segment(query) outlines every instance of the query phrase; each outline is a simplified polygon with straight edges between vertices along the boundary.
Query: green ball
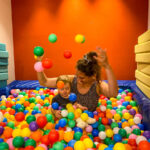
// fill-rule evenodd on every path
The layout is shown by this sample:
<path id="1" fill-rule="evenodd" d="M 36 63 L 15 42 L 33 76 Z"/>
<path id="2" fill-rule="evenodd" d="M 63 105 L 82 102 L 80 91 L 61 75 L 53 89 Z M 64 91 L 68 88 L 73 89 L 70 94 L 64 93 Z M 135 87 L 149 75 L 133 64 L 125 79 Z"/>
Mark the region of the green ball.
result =
<path id="1" fill-rule="evenodd" d="M 38 106 L 34 106 L 33 110 L 37 110 L 38 112 L 39 108 Z"/>
<path id="2" fill-rule="evenodd" d="M 130 105 L 134 106 L 132 107 L 137 106 L 137 102 L 135 101 L 130 101 Z"/>
<path id="3" fill-rule="evenodd" d="M 25 143 L 25 147 L 30 146 L 36 147 L 36 141 L 32 139 L 28 139 Z"/>
<path id="4" fill-rule="evenodd" d="M 24 138 L 20 136 L 16 136 L 13 140 L 13 145 L 14 147 L 19 148 L 23 146 L 24 144 Z"/>
<path id="5" fill-rule="evenodd" d="M 48 135 L 50 131 L 51 130 L 44 130 L 44 135 Z"/>
<path id="6" fill-rule="evenodd" d="M 44 53 L 44 51 L 42 47 L 38 46 L 37 45 L 34 49 L 34 55 L 38 56 L 42 56 Z"/>
<path id="7" fill-rule="evenodd" d="M 67 116 L 69 120 L 70 118 L 70 120 L 74 119 L 75 116 L 73 112 L 69 112 Z"/>
<path id="8" fill-rule="evenodd" d="M 123 140 L 122 143 L 124 144 L 128 144 L 128 140 Z"/>
<path id="9" fill-rule="evenodd" d="M 119 100 L 122 98 L 121 95 L 118 95 L 116 98 Z"/>
<path id="10" fill-rule="evenodd" d="M 107 108 L 108 109 L 112 109 L 112 105 L 107 105 L 106 109 Z"/>
<path id="11" fill-rule="evenodd" d="M 11 121 L 7 123 L 7 126 L 11 127 L 9 128 L 14 128 L 15 125 L 14 122 Z"/>
<path id="12" fill-rule="evenodd" d="M 78 141 L 78 139 L 79 141 L 82 135 L 82 133 L 80 132 L 75 132 L 74 135 L 74 139 Z"/>
<path id="13" fill-rule="evenodd" d="M 0 150 L 9 150 L 9 145 L 5 142 L 0 142 Z"/>
<path id="14" fill-rule="evenodd" d="M 121 136 L 121 137 L 125 138 L 127 135 L 127 133 L 125 129 L 121 128 L 119 131 L 119 133 Z"/>
<path id="15" fill-rule="evenodd" d="M 108 145 L 110 144 L 108 143 L 112 140 L 108 137 L 107 136 L 104 140 L 104 143 Z"/>
<path id="16" fill-rule="evenodd" d="M 112 103 L 112 101 L 108 100 L 107 103 L 107 105 L 111 105 Z"/>
<path id="17" fill-rule="evenodd" d="M 105 126 L 102 124 L 101 123 L 98 127 L 98 130 L 101 131 L 105 131 Z"/>
<path id="18" fill-rule="evenodd" d="M 33 97 L 32 97 L 28 99 L 30 100 L 28 101 L 31 103 L 33 103 L 37 100 Z"/>
<path id="19" fill-rule="evenodd" d="M 57 150 L 63 150 L 64 148 L 64 147 L 63 143 L 59 142 L 56 142 L 53 146 L 54 149 Z"/>
<path id="20" fill-rule="evenodd" d="M 48 122 L 51 122 L 53 118 L 52 114 L 47 114 L 46 117 Z"/>
<path id="21" fill-rule="evenodd" d="M 68 123 L 68 126 L 71 128 L 75 127 L 75 123 L 76 124 L 74 120 L 70 120 Z"/>
<path id="22" fill-rule="evenodd" d="M 132 133 L 137 135 L 141 135 L 141 130 L 136 128 L 134 129 L 133 129 Z"/>
<path id="23" fill-rule="evenodd" d="M 6 106 L 2 105 L 1 108 L 1 110 L 5 110 L 6 108 Z"/>
<path id="24" fill-rule="evenodd" d="M 49 35 L 48 39 L 51 43 L 55 43 L 57 40 L 57 36 L 56 35 L 52 33 L 52 34 Z"/>
<path id="25" fill-rule="evenodd" d="M 27 123 L 30 124 L 31 122 L 36 120 L 36 117 L 33 115 L 29 115 L 26 119 Z"/>
<path id="26" fill-rule="evenodd" d="M 101 104 L 102 103 L 98 102 L 97 106 L 98 108 Z"/>
<path id="27" fill-rule="evenodd" d="M 118 127 L 118 123 L 114 122 L 111 123 L 111 128 L 114 129 L 116 127 Z"/>

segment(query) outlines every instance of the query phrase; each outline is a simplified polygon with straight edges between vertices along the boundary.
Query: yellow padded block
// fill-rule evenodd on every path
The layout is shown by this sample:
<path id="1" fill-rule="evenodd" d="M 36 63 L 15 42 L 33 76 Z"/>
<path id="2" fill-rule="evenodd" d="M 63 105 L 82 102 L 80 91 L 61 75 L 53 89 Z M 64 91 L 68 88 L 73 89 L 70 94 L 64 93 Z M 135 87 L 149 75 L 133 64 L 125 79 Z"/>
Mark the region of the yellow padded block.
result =
<path id="1" fill-rule="evenodd" d="M 143 33 L 143 34 L 138 37 L 138 44 L 144 43 L 145 42 L 150 41 L 150 30 L 147 30 L 147 31 Z"/>
<path id="2" fill-rule="evenodd" d="M 137 70 L 136 69 L 135 74 L 136 79 L 140 80 L 142 82 L 146 85 L 150 87 L 150 76 L 143 73 Z"/>
<path id="3" fill-rule="evenodd" d="M 135 45 L 135 53 L 139 53 L 150 52 L 150 41 L 146 42 L 141 44 Z"/>
<path id="4" fill-rule="evenodd" d="M 150 87 L 149 87 L 140 81 L 138 80 L 136 80 L 136 84 L 147 97 L 150 98 Z"/>
<path id="5" fill-rule="evenodd" d="M 146 63 L 150 63 L 150 53 L 138 53 L 140 54 L 136 54 L 136 62 Z"/>
<path id="6" fill-rule="evenodd" d="M 150 75 L 150 64 L 142 63 L 137 63 L 137 70 L 142 72 L 148 75 Z"/>

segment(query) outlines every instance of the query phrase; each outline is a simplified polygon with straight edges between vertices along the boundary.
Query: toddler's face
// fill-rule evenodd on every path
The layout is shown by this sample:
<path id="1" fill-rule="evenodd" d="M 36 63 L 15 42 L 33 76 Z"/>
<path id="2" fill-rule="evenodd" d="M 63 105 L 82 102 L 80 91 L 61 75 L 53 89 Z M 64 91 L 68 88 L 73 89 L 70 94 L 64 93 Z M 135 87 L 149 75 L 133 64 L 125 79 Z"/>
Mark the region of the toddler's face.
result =
<path id="1" fill-rule="evenodd" d="M 58 91 L 59 94 L 64 98 L 68 98 L 70 93 L 70 84 L 69 83 L 65 83 L 63 88 L 59 88 Z"/>

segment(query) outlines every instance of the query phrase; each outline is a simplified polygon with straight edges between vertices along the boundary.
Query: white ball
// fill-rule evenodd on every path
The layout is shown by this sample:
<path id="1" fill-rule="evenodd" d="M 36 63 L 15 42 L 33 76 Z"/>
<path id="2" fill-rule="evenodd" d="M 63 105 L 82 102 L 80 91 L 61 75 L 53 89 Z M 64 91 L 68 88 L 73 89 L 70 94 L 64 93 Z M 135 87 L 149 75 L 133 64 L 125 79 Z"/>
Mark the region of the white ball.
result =
<path id="1" fill-rule="evenodd" d="M 21 95 L 18 95 L 18 98 L 23 98 L 25 96 Z"/>
<path id="2" fill-rule="evenodd" d="M 100 109 L 102 112 L 106 111 L 106 106 L 102 105 L 101 104 Z"/>
<path id="3" fill-rule="evenodd" d="M 40 96 L 36 96 L 36 99 L 40 100 L 42 98 Z"/>
<path id="4" fill-rule="evenodd" d="M 106 133 L 104 131 L 100 131 L 102 132 L 99 132 L 99 138 L 103 140 L 106 138 Z"/>
<path id="5" fill-rule="evenodd" d="M 138 117 L 134 117 L 134 119 L 133 120 L 135 124 L 140 124 L 141 123 L 141 119 Z"/>
<path id="6" fill-rule="evenodd" d="M 5 94 L 4 96 L 3 94 L 1 97 L 2 100 L 6 98 Z"/>
<path id="7" fill-rule="evenodd" d="M 137 146 L 141 141 L 147 141 L 147 139 L 143 136 L 138 136 L 136 139 Z"/>
<path id="8" fill-rule="evenodd" d="M 58 93 L 58 89 L 55 89 L 54 92 L 55 95 L 59 94 Z"/>
<path id="9" fill-rule="evenodd" d="M 20 89 L 16 89 L 16 92 L 17 94 L 20 93 Z"/>
<path id="10" fill-rule="evenodd" d="M 66 127 L 66 132 L 72 131 L 73 130 L 69 127 Z"/>
<path id="11" fill-rule="evenodd" d="M 114 134 L 118 134 L 118 133 L 120 129 L 118 127 L 114 127 L 116 128 L 113 128 L 113 132 Z"/>
<path id="12" fill-rule="evenodd" d="M 127 134 L 131 133 L 132 129 L 129 127 L 125 127 L 124 129 L 126 130 Z"/>
<path id="13" fill-rule="evenodd" d="M 61 114 L 63 117 L 67 117 L 68 113 L 68 111 L 67 110 L 63 110 L 62 109 Z"/>

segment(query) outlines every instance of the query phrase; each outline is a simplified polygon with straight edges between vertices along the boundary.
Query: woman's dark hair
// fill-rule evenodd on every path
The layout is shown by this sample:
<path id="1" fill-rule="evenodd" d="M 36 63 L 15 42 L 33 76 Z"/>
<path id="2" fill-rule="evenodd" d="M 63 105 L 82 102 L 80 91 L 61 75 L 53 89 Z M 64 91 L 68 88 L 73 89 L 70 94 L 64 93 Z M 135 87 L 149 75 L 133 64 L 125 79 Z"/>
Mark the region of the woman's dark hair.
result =
<path id="1" fill-rule="evenodd" d="M 77 63 L 76 68 L 80 71 L 84 73 L 85 75 L 90 77 L 94 75 L 96 75 L 96 80 L 99 84 L 99 82 L 101 78 L 100 73 L 101 75 L 101 68 L 98 63 L 97 60 L 92 56 L 97 56 L 97 53 L 95 52 L 91 52 L 93 51 L 90 52 L 85 55 L 84 56 L 84 57 L 78 60 Z"/>

